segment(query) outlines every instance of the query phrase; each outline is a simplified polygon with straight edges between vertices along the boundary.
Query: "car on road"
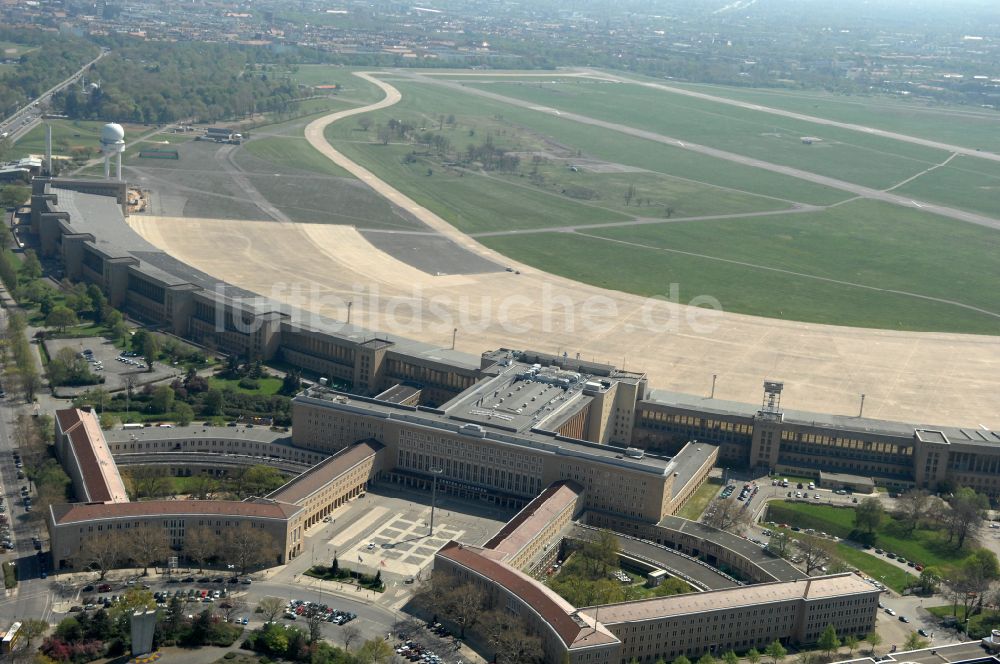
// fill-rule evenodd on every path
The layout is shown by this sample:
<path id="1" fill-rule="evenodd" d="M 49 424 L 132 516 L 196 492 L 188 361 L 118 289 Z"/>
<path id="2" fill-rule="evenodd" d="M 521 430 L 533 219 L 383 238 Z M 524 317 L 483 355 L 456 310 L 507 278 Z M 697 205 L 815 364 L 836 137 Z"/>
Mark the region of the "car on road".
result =
<path id="1" fill-rule="evenodd" d="M 899 621 L 905 623 L 909 623 L 909 619 L 906 616 L 900 615 L 898 618 Z"/>
<path id="2" fill-rule="evenodd" d="M 891 616 L 895 616 L 896 612 L 891 608 L 885 608 L 885 613 Z"/>
<path id="3" fill-rule="evenodd" d="M 110 592 L 112 589 L 111 585 L 106 583 L 103 583 L 97 586 L 98 593 L 99 592 Z"/>
<path id="4" fill-rule="evenodd" d="M 925 629 L 921 628 L 917 630 L 917 633 L 921 636 L 925 637 L 929 637 L 930 636 L 929 632 Z"/>

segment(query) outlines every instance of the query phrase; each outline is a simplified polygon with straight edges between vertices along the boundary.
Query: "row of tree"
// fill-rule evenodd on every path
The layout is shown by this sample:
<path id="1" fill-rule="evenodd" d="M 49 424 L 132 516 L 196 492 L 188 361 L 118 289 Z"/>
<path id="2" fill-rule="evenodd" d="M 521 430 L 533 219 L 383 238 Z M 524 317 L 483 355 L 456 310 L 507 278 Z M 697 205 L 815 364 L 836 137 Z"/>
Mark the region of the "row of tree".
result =
<path id="1" fill-rule="evenodd" d="M 195 474 L 188 478 L 187 484 L 190 497 L 199 500 L 220 500 L 224 499 L 243 500 L 252 496 L 265 496 L 288 481 L 285 476 L 275 468 L 264 465 L 253 465 L 230 469 L 224 477 L 215 477 L 206 473 Z M 136 500 L 149 499 L 160 499 L 175 493 L 170 475 L 165 468 L 158 466 L 135 466 L 122 469 L 122 476 L 131 497 Z"/>
<path id="2" fill-rule="evenodd" d="M 145 573 L 150 566 L 166 562 L 168 557 L 179 554 L 201 570 L 209 563 L 225 563 L 241 574 L 275 563 L 282 553 L 282 546 L 268 533 L 246 523 L 222 529 L 205 526 L 194 526 L 185 528 L 182 547 L 172 548 L 167 529 L 160 525 L 147 525 L 125 531 L 113 530 L 86 539 L 75 562 L 79 568 L 92 569 L 103 579 L 110 570 L 126 565 L 142 567 Z"/>

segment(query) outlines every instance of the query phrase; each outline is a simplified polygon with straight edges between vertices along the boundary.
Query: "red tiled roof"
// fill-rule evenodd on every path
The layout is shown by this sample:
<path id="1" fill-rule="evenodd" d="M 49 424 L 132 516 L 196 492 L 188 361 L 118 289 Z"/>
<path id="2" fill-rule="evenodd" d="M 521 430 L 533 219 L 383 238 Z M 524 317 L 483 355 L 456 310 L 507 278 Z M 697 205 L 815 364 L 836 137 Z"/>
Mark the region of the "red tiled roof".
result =
<path id="1" fill-rule="evenodd" d="M 103 519 L 152 517 L 166 515 L 189 516 L 222 516 L 247 517 L 285 520 L 299 511 L 298 507 L 274 501 L 238 502 L 234 501 L 196 500 L 187 501 L 177 500 L 162 500 L 124 503 L 90 504 L 70 504 L 52 505 L 51 510 L 53 522 L 57 525 Z"/>
<path id="2" fill-rule="evenodd" d="M 64 435 L 68 436 L 72 452 L 80 469 L 86 495 L 79 497 L 88 502 L 104 502 L 127 501 L 124 487 L 104 440 L 95 416 L 75 408 L 56 411 L 60 429 Z M 110 468 L 103 468 L 99 454 L 103 451 Z M 98 450 L 96 446 L 103 446 L 105 450 Z"/>

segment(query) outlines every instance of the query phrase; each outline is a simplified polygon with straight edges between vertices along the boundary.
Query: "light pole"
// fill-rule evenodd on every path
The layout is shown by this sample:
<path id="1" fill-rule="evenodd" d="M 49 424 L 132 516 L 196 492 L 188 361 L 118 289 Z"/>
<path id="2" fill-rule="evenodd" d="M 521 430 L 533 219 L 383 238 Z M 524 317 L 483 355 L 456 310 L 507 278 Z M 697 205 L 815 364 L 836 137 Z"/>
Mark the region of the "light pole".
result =
<path id="1" fill-rule="evenodd" d="M 430 467 L 429 472 L 433 475 L 432 492 L 432 501 L 429 528 L 429 536 L 433 537 L 434 523 L 434 518 L 436 503 L 436 489 L 438 477 L 443 473 L 443 469 L 439 467 Z"/>

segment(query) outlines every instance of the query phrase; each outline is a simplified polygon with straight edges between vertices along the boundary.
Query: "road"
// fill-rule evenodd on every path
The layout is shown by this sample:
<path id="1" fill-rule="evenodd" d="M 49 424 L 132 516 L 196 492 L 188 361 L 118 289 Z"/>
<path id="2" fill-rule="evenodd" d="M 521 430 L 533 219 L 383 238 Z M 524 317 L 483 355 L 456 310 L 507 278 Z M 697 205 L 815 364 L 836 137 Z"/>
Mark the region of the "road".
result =
<path id="1" fill-rule="evenodd" d="M 47 581 L 40 579 L 41 566 L 31 541 L 32 535 L 44 536 L 44 527 L 37 521 L 29 521 L 20 503 L 20 487 L 29 481 L 17 478 L 12 452 L 17 447 L 12 435 L 14 422 L 19 412 L 27 412 L 27 405 L 19 401 L 15 395 L 11 394 L 0 402 L 0 479 L 7 517 L 11 525 L 15 550 L 0 555 L 2 562 L 13 562 L 16 566 L 19 583 L 14 591 L 6 591 L 0 603 L 0 615 L 7 621 L 14 617 L 27 616 L 48 618 L 52 604 L 52 595 Z M 7 313 L 4 309 L 0 314 L 5 328 Z M 0 628 L 7 625 L 0 623 Z"/>
<path id="2" fill-rule="evenodd" d="M 988 216 L 936 204 L 853 183 L 788 166 L 778 164 L 676 138 L 655 132 L 594 118 L 569 111 L 545 106 L 492 92 L 469 87 L 452 81 L 440 80 L 425 75 L 409 73 L 405 75 L 411 79 L 499 102 L 520 108 L 547 114 L 560 119 L 609 130 L 730 162 L 795 178 L 849 193 L 855 196 L 928 212 L 970 223 L 1000 230 L 1000 220 Z M 984 158 L 993 153 L 982 153 L 957 146 L 945 146 L 941 149 L 953 149 L 962 154 L 970 153 Z M 910 142 L 924 141 L 913 137 L 908 137 Z"/>
<path id="3" fill-rule="evenodd" d="M 53 95 L 77 80 L 94 64 L 111 52 L 103 48 L 99 55 L 79 69 L 76 73 L 54 86 L 6 119 L 0 121 L 0 132 L 11 132 L 9 137 L 13 143 L 20 139 L 38 124 L 41 119 L 41 112 L 40 107 L 45 105 Z"/>

